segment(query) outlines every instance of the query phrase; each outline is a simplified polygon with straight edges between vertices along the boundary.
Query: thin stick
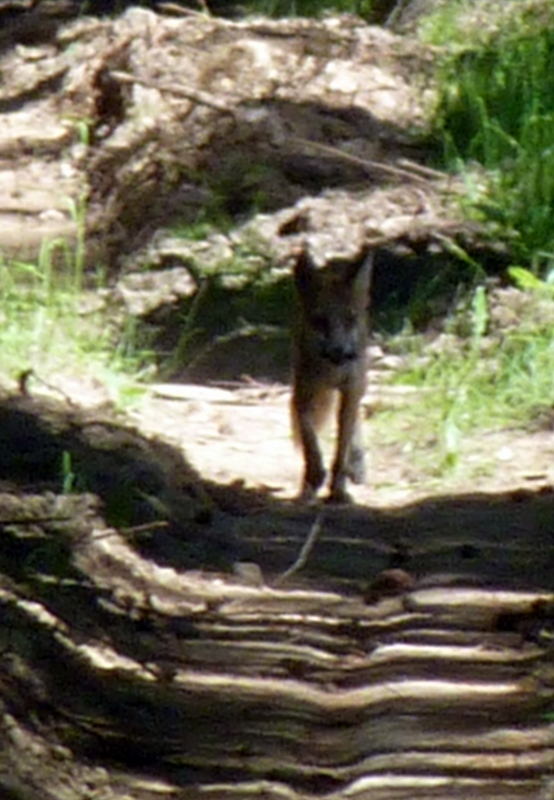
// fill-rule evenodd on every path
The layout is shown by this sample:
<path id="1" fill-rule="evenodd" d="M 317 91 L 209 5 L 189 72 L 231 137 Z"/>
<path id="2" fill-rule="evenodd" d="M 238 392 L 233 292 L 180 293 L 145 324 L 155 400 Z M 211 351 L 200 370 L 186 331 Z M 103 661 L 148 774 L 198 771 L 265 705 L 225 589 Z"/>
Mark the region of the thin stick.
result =
<path id="1" fill-rule="evenodd" d="M 324 510 L 320 510 L 314 522 L 295 562 L 273 582 L 278 585 L 295 573 L 304 567 L 313 548 L 321 530 L 324 519 Z"/>
<path id="2" fill-rule="evenodd" d="M 418 163 L 406 158 L 400 158 L 397 163 L 402 167 L 424 176 L 431 178 L 443 179 L 453 177 L 447 173 L 436 170 L 424 165 L 418 164 Z"/>
<path id="3" fill-rule="evenodd" d="M 300 146 L 309 147 L 317 151 L 327 155 L 340 158 L 345 161 L 355 164 L 369 171 L 376 170 L 401 178 L 406 179 L 429 186 L 429 179 L 415 173 L 412 167 L 410 170 L 396 167 L 379 162 L 370 159 L 362 158 L 351 153 L 347 153 L 340 149 L 331 145 L 327 145 L 300 137 L 290 137 L 288 141 Z"/>
<path id="4" fill-rule="evenodd" d="M 65 401 L 69 405 L 75 409 L 78 405 L 61 389 L 55 385 L 50 383 L 45 380 L 32 369 L 26 369 L 19 374 L 18 379 L 18 389 L 20 394 L 24 397 L 31 397 L 29 386 L 30 379 L 32 378 L 40 383 L 48 389 L 60 395 Z"/>
<path id="5" fill-rule="evenodd" d="M 147 88 L 151 88 L 174 95 L 178 97 L 182 97 L 198 105 L 202 105 L 211 108 L 215 110 L 235 116 L 235 112 L 227 101 L 221 101 L 213 95 L 205 91 L 192 89 L 176 84 L 166 84 L 160 81 L 153 81 L 137 77 L 119 70 L 115 70 L 111 73 L 114 78 L 122 83 L 131 84 L 135 83 Z M 239 100 L 243 98 L 233 98 Z"/>

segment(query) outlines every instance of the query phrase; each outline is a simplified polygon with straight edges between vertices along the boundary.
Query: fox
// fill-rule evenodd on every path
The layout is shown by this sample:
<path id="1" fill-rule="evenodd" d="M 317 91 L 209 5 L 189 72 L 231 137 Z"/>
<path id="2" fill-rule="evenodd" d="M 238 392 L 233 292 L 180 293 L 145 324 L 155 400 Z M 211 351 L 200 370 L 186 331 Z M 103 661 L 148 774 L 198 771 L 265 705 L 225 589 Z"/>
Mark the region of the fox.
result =
<path id="1" fill-rule="evenodd" d="M 366 388 L 369 292 L 374 260 L 374 251 L 367 252 L 354 263 L 335 262 L 325 268 L 317 269 L 306 248 L 302 246 L 295 254 L 293 273 L 298 307 L 292 337 L 292 389 L 291 412 L 294 443 L 302 449 L 304 469 L 299 499 L 305 502 L 313 501 L 327 478 L 317 434 L 334 411 L 337 416 L 337 438 L 327 501 L 331 503 L 348 503 L 352 501 L 346 487 L 348 480 L 361 485 L 365 480 L 365 458 L 361 431 L 360 404 Z"/>

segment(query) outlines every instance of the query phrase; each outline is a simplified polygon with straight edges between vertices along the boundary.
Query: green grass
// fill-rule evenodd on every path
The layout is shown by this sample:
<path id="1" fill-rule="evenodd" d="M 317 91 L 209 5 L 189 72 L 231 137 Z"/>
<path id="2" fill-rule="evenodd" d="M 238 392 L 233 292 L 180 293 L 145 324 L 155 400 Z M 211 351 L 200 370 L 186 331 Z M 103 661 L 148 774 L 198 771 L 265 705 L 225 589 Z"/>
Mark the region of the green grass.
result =
<path id="1" fill-rule="evenodd" d="M 286 17 L 318 17 L 326 12 L 345 13 L 355 14 L 362 17 L 368 17 L 372 11 L 373 0 L 249 0 L 244 5 L 249 13 L 256 13 L 275 18 Z"/>
<path id="2" fill-rule="evenodd" d="M 497 4 L 450 0 L 418 24 L 420 37 L 441 47 L 439 78 L 440 99 L 436 133 L 443 149 L 439 166 L 465 176 L 467 191 L 462 203 L 467 216 L 488 224 L 492 237 L 507 244 L 515 266 L 508 270 L 508 278 L 527 294 L 527 300 L 514 316 L 514 324 L 503 330 L 496 327 L 484 289 L 475 286 L 483 277 L 475 276 L 473 302 L 460 313 L 447 320 L 444 327 L 453 337 L 443 337 L 441 346 L 424 335 L 401 340 L 397 347 L 409 351 L 408 367 L 397 379 L 418 388 L 413 402 L 397 414 L 401 428 L 412 432 L 415 450 L 422 458 L 429 457 L 439 472 L 458 466 L 465 440 L 478 431 L 531 424 L 554 404 L 554 335 L 551 321 L 554 311 L 554 115 L 554 6 L 545 0 L 522 0 L 518 3 Z M 394 438 L 396 413 L 393 409 L 376 422 L 383 435 Z"/>
<path id="3" fill-rule="evenodd" d="M 527 294 L 526 302 L 517 308 L 519 318 L 507 327 L 499 326 L 483 287 L 476 290 L 469 304 L 446 322 L 444 334 L 438 338 L 426 334 L 392 339 L 388 344 L 406 355 L 406 366 L 393 377 L 394 382 L 410 386 L 416 390 L 406 405 L 377 414 L 372 425 L 377 440 L 387 444 L 408 440 L 412 442 L 414 458 L 432 463 L 434 471 L 438 476 L 459 466 L 464 442 L 481 432 L 513 427 L 535 426 L 538 419 L 554 407 L 554 329 L 550 323 L 554 308 L 554 294 L 551 286 L 546 286 Z"/>
<path id="4" fill-rule="evenodd" d="M 466 5 L 465 0 L 451 0 L 446 5 L 440 6 L 432 13 L 423 17 L 419 22 L 418 31 L 420 38 L 431 44 L 439 46 L 463 46 L 467 41 L 467 32 L 464 36 L 463 25 L 459 22 Z"/>
<path id="5" fill-rule="evenodd" d="M 540 271 L 550 269 L 554 251 L 554 112 L 554 22 L 541 28 L 533 18 L 512 26 L 477 47 L 473 35 L 467 37 L 473 44 L 461 52 L 452 47 L 444 62 L 441 78 L 441 111 L 437 134 L 443 143 L 444 164 L 448 169 L 470 174 L 475 163 L 482 166 L 488 176 L 486 189 L 473 198 L 472 214 L 483 220 L 494 222 L 498 231 L 508 240 L 516 258 Z"/>
<path id="6" fill-rule="evenodd" d="M 118 405 L 125 406 L 135 401 L 141 393 L 140 380 L 148 372 L 149 354 L 136 348 L 134 331 L 116 332 L 94 290 L 83 291 L 81 286 L 83 277 L 78 264 L 76 271 L 71 252 L 57 246 L 44 246 L 39 264 L 14 261 L 0 261 L 0 380 L 5 385 L 13 384 L 25 372 L 32 371 L 30 390 L 42 391 L 46 386 L 63 393 L 64 380 L 80 381 L 83 388 L 101 383 L 109 397 Z"/>

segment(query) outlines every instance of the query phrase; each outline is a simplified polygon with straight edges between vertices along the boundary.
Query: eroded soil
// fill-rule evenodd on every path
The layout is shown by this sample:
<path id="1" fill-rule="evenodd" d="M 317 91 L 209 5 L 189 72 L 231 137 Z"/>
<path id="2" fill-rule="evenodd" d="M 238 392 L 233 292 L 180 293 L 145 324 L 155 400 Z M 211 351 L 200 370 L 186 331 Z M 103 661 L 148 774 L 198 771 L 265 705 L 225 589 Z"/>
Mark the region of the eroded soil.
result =
<path id="1" fill-rule="evenodd" d="M 550 797 L 554 747 L 550 722 L 554 499 L 551 468 L 552 434 L 508 431 L 466 439 L 457 470 L 444 477 L 414 459 L 413 440 L 372 448 L 376 411 L 365 424 L 370 466 L 368 485 L 357 489 L 353 507 L 307 507 L 293 501 L 302 464 L 289 439 L 289 388 L 248 383 L 232 389 L 211 386 L 153 386 L 138 409 L 124 417 L 102 409 L 105 389 L 59 375 L 56 388 L 67 396 L 65 402 L 41 399 L 39 393 L 7 397 L 1 405 L 0 502 L 3 541 L 0 598 L 6 642 L 0 663 L 0 743 L 0 790 L 37 789 L 28 797 L 67 800 L 90 798 L 153 800 L 162 792 L 186 800 L 207 795 L 243 800 L 259 789 L 264 796 L 335 800 L 367 796 L 365 780 L 376 800 L 435 800 L 435 779 L 447 799 Z M 319 524 L 319 531 L 303 565 L 291 577 L 283 578 Z M 66 479 L 74 472 L 74 486 L 60 484 L 60 467 L 67 452 Z M 376 408 L 376 384 L 372 382 L 364 407 Z"/>
<path id="2" fill-rule="evenodd" d="M 246 385 L 230 390 L 191 386 L 155 386 L 141 408 L 132 413 L 132 419 L 142 432 L 165 438 L 182 448 L 188 460 L 204 478 L 226 484 L 238 482 L 248 488 L 268 491 L 277 498 L 292 500 L 298 490 L 301 470 L 301 455 L 292 444 L 289 417 L 290 388 L 282 385 L 268 386 Z M 521 489 L 536 490 L 552 486 L 554 479 L 554 431 L 514 429 L 477 433 L 462 440 L 457 466 L 450 470 L 432 469 L 432 463 L 440 458 L 437 448 L 425 454 L 425 466 L 422 466 L 421 443 L 414 439 L 412 431 L 403 439 L 387 446 L 373 442 L 371 410 L 385 391 L 371 385 L 363 404 L 368 418 L 364 425 L 368 463 L 368 480 L 365 486 L 352 488 L 351 494 L 359 505 L 378 508 L 396 507 L 435 495 L 475 492 L 500 493 Z M 330 429 L 325 435 L 325 446 L 328 462 L 333 448 L 333 433 Z"/>

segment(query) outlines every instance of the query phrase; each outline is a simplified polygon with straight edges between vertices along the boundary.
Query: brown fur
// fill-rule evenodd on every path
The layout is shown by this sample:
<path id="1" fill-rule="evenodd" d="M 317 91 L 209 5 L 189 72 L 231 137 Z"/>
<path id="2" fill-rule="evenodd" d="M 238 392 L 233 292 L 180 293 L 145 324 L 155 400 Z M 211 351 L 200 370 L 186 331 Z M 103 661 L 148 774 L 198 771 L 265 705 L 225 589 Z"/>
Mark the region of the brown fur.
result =
<path id="1" fill-rule="evenodd" d="M 337 264 L 322 270 L 316 269 L 305 250 L 298 252 L 294 273 L 298 302 L 298 312 L 293 338 L 293 379 L 292 420 L 294 439 L 302 446 L 305 470 L 300 497 L 306 500 L 312 499 L 326 479 L 317 434 L 336 408 L 338 424 L 337 446 L 331 474 L 330 501 L 345 502 L 350 500 L 345 486 L 347 478 L 360 484 L 364 479 L 364 461 L 359 418 L 359 405 L 365 390 L 368 325 L 367 314 L 372 258 L 366 257 L 354 264 Z"/>
<path id="2" fill-rule="evenodd" d="M 321 432 L 336 411 L 338 399 L 337 393 L 324 387 L 317 387 L 317 393 L 314 398 L 312 414 L 312 420 L 314 428 L 317 432 Z M 300 448 L 302 444 L 301 439 L 299 420 L 299 414 L 294 401 L 291 405 L 291 417 L 293 436 L 293 440 L 296 447 Z"/>

